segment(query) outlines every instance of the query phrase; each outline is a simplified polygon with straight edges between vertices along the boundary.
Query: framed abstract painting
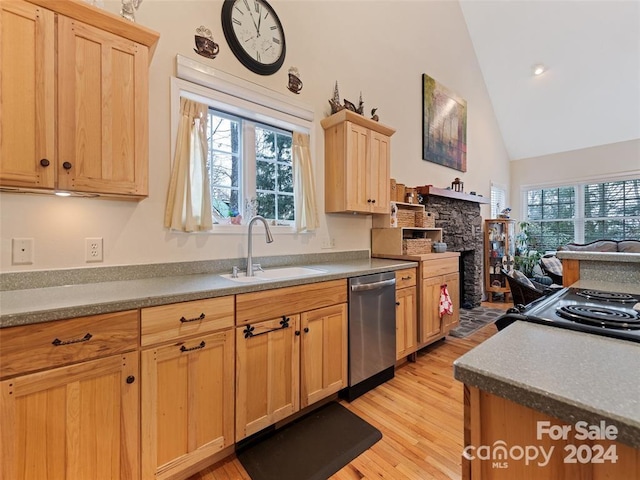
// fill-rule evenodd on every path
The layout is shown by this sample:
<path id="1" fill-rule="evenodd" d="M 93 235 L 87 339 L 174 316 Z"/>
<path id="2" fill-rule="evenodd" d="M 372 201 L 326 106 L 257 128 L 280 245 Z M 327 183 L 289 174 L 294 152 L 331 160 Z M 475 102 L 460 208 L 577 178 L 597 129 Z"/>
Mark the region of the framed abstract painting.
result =
<path id="1" fill-rule="evenodd" d="M 429 76 L 423 73 L 423 160 L 438 164 L 464 172 L 467 170 L 466 145 L 467 111 L 467 103 L 464 99 Z"/>

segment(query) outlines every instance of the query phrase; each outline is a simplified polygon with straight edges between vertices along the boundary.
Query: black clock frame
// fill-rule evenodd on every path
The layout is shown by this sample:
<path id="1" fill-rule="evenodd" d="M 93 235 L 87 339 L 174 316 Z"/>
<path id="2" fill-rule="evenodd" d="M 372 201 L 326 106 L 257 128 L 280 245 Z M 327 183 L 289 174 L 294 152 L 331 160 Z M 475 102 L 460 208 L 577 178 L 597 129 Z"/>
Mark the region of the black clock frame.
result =
<path id="1" fill-rule="evenodd" d="M 277 61 L 271 64 L 265 64 L 258 61 L 249 55 L 242 47 L 240 42 L 236 36 L 232 24 L 232 18 L 233 8 L 237 0 L 225 0 L 222 9 L 221 16 L 223 32 L 227 42 L 231 50 L 237 59 L 247 68 L 255 73 L 262 75 L 271 75 L 277 72 L 282 66 L 284 62 L 286 54 L 286 43 L 283 28 L 279 18 L 271 5 L 265 0 L 260 0 L 269 10 L 278 26 L 282 35 L 282 52 Z"/>

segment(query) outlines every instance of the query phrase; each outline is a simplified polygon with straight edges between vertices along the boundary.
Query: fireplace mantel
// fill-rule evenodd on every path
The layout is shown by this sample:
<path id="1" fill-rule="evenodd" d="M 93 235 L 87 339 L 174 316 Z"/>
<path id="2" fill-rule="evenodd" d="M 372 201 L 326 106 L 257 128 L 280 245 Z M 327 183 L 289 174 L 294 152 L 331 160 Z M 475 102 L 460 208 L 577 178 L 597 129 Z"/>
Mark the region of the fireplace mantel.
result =
<path id="1" fill-rule="evenodd" d="M 449 189 L 438 188 L 431 185 L 426 185 L 424 186 L 417 187 L 418 194 L 423 195 L 432 195 L 449 198 L 466 201 L 474 202 L 480 204 L 490 204 L 490 199 L 480 196 L 467 194 L 463 192 L 459 192 Z"/>

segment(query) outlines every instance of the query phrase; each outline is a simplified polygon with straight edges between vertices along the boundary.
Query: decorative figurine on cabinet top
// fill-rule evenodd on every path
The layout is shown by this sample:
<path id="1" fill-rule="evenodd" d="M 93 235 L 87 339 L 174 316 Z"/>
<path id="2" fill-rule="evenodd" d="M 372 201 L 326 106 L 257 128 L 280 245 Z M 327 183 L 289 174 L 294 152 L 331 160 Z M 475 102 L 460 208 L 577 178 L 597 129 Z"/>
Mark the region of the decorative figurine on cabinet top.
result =
<path id="1" fill-rule="evenodd" d="M 464 184 L 465 183 L 461 181 L 460 178 L 456 177 L 452 183 L 451 185 L 451 189 L 457 192 L 463 192 Z"/>

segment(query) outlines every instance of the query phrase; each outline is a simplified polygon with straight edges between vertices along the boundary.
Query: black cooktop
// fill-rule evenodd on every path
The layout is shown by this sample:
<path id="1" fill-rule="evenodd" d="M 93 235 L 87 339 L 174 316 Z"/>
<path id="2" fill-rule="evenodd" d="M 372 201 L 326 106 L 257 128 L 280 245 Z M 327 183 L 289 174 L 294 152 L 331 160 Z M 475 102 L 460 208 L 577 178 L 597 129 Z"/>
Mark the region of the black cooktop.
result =
<path id="1" fill-rule="evenodd" d="M 499 328 L 516 320 L 521 320 L 589 333 L 638 342 L 640 343 L 640 312 L 634 309 L 634 305 L 640 303 L 640 295 L 632 295 L 623 293 L 571 288 L 564 288 L 553 294 L 516 311 L 512 309 L 497 322 Z"/>

